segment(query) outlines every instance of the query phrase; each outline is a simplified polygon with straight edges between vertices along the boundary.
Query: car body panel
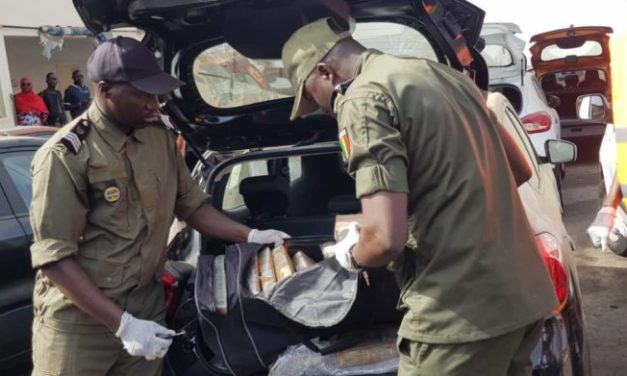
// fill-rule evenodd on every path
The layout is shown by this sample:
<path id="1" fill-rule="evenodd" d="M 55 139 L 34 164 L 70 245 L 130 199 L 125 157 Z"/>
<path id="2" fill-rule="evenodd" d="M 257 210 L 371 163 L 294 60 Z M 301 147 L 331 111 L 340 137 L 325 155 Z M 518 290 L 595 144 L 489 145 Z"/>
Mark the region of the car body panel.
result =
<path id="1" fill-rule="evenodd" d="M 57 132 L 60 128 L 51 127 L 45 126 L 19 126 L 9 129 L 0 130 L 0 135 L 7 136 L 19 136 L 38 137 L 47 138 Z"/>
<path id="2" fill-rule="evenodd" d="M 559 313 L 556 313 L 545 320 L 542 336 L 532 355 L 535 372 L 546 372 L 544 374 L 574 375 L 589 374 L 589 358 L 584 333 L 584 319 L 581 307 L 581 302 L 578 278 L 574 259 L 572 255 L 574 244 L 562 220 L 560 201 L 551 163 L 540 163 L 520 122 L 516 117 L 514 109 L 504 96 L 498 93 L 491 93 L 488 97 L 488 105 L 495 113 L 500 122 L 508 131 L 521 149 L 532 169 L 532 178 L 520 186 L 518 190 L 530 224 L 536 235 L 549 234 L 559 241 L 564 266 L 570 281 L 569 296 L 568 302 Z"/>
<path id="3" fill-rule="evenodd" d="M 30 251 L 29 247 L 32 239 L 32 231 L 29 220 L 28 206 L 24 201 L 8 174 L 3 162 L 5 154 L 26 153 L 32 157 L 37 149 L 44 143 L 44 139 L 39 138 L 6 136 L 0 138 L 0 373 L 22 365 L 27 365 L 30 360 L 32 312 L 32 295 L 34 280 L 34 272 L 31 266 Z"/>
<path id="4" fill-rule="evenodd" d="M 551 31 L 536 35 L 531 38 L 531 58 L 535 74 L 539 81 L 543 83 L 544 93 L 558 96 L 562 103 L 557 107 L 563 131 L 561 135 L 565 138 L 575 138 L 589 136 L 601 136 L 606 128 L 604 123 L 591 123 L 577 119 L 575 111 L 575 104 L 578 96 L 585 94 L 602 93 L 611 104 L 611 89 L 609 83 L 611 79 L 609 42 L 612 29 L 608 27 L 603 27 L 583 26 L 585 27 L 573 27 Z M 598 77 L 604 76 L 605 85 L 600 85 L 601 88 L 582 86 L 588 76 L 595 72 Z M 545 85 L 544 80 L 556 80 L 558 76 L 563 83 L 553 83 Z M 590 48 L 576 47 L 580 43 L 590 43 Z M 572 77 L 575 82 L 570 83 L 566 80 Z M 570 50 L 573 54 L 567 54 Z"/>

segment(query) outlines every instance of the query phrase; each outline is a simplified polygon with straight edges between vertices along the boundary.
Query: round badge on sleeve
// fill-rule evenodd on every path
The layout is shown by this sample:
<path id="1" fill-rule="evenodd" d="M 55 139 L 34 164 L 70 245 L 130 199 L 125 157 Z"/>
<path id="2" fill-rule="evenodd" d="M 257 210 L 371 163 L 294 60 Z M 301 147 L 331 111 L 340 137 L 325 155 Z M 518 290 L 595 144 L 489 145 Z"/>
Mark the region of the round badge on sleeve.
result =
<path id="1" fill-rule="evenodd" d="M 121 193 L 120 192 L 119 188 L 116 186 L 111 186 L 107 188 L 106 188 L 104 192 L 104 197 L 107 202 L 113 203 L 117 202 L 120 198 Z"/>

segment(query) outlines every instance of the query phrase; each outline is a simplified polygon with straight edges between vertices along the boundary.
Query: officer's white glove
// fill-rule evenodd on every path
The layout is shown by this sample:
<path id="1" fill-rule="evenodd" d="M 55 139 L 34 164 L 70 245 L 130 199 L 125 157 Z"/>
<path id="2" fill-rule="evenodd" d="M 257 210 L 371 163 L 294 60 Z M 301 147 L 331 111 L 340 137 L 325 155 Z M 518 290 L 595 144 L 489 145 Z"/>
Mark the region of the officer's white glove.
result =
<path id="1" fill-rule="evenodd" d="M 172 336 L 176 333 L 152 321 L 144 320 L 134 318 L 130 313 L 124 312 L 121 318 L 120 325 L 115 335 L 122 340 L 124 347 L 129 354 L 135 356 L 143 356 L 148 360 L 152 360 L 163 357 L 166 353 L 172 341 Z"/>
<path id="2" fill-rule="evenodd" d="M 339 242 L 332 246 L 336 259 L 341 266 L 349 270 L 353 271 L 357 271 L 360 269 L 354 264 L 352 254 L 352 248 L 358 243 L 359 239 L 359 234 L 360 228 L 359 223 L 355 222 L 348 223 L 348 230 L 344 238 Z"/>
<path id="3" fill-rule="evenodd" d="M 591 225 L 587 230 L 587 233 L 593 244 L 597 248 L 601 247 L 602 251 L 607 251 L 607 242 L 610 230 L 612 229 L 616 216 L 616 209 L 612 207 L 606 206 L 600 209 Z"/>
<path id="4" fill-rule="evenodd" d="M 248 235 L 248 243 L 268 244 L 272 243 L 276 246 L 283 244 L 285 239 L 290 237 L 289 235 L 283 232 L 275 230 L 264 230 L 252 229 Z"/>

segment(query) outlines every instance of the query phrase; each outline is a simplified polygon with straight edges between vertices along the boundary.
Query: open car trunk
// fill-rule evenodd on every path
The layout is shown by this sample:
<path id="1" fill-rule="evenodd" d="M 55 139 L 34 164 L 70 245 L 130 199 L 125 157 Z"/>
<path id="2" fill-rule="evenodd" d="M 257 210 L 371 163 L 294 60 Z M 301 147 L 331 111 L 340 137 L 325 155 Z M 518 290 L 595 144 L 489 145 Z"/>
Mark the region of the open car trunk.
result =
<path id="1" fill-rule="evenodd" d="M 612 29 L 608 27 L 590 27 L 573 27 L 551 31 L 536 35 L 531 38 L 532 46 L 530 47 L 532 64 L 537 78 L 546 94 L 554 95 L 560 98 L 561 103 L 556 109 L 559 113 L 562 126 L 568 128 L 577 129 L 585 134 L 585 127 L 596 126 L 599 134 L 603 134 L 604 124 L 588 124 L 584 121 L 579 120 L 576 113 L 576 106 L 577 98 L 582 95 L 599 93 L 604 95 L 611 104 L 611 86 L 610 55 L 609 42 Z"/>
<path id="2" fill-rule="evenodd" d="M 519 81 L 521 86 L 523 83 L 523 76 L 526 69 L 526 58 L 523 52 L 526 42 L 515 35 L 522 32 L 517 24 L 507 23 L 485 23 L 482 29 L 481 36 L 485 40 L 485 45 L 482 54 L 490 70 L 489 85 L 497 85 L 506 82 L 510 82 L 514 79 Z"/>
<path id="3" fill-rule="evenodd" d="M 165 110 L 171 115 L 173 122 L 193 140 L 200 149 L 223 150 L 236 150 L 322 141 L 336 139 L 337 134 L 334 120 L 326 116 L 316 116 L 289 121 L 289 115 L 293 100 L 293 89 L 283 74 L 280 53 L 282 46 L 292 33 L 306 22 L 327 16 L 346 20 L 349 14 L 359 23 L 388 22 L 404 26 L 422 34 L 435 55 L 435 59 L 459 70 L 465 69 L 474 74 L 476 80 L 482 88 L 487 89 L 487 70 L 474 48 L 483 22 L 484 12 L 466 0 L 346 0 L 303 0 L 287 1 L 265 0 L 73 0 L 78 13 L 89 29 L 96 33 L 123 26 L 134 26 L 147 32 L 145 43 L 161 53 L 164 69 L 186 83 L 170 97 Z M 225 106 L 219 99 L 207 100 L 212 94 L 211 89 L 229 83 L 236 86 L 230 91 L 260 91 L 264 100 L 248 100 L 243 103 L 228 102 Z M 200 59 L 208 49 L 226 46 L 223 55 L 211 55 L 213 68 L 199 71 Z M 239 56 L 230 63 L 225 63 L 223 57 L 231 58 L 233 51 Z M 262 75 L 258 74 L 262 66 L 267 66 Z"/>

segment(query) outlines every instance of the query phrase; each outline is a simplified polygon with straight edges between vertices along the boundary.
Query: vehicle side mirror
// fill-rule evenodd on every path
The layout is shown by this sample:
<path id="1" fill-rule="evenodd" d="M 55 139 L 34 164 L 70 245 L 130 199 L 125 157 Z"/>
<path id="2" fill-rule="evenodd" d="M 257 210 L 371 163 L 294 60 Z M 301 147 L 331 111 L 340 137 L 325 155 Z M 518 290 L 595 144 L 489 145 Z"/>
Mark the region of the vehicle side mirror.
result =
<path id="1" fill-rule="evenodd" d="M 583 95 L 578 97 L 577 102 L 577 112 L 579 119 L 594 122 L 605 122 L 609 106 L 605 97 L 600 94 L 591 94 L 589 95 Z"/>
<path id="2" fill-rule="evenodd" d="M 553 164 L 558 164 L 572 162 L 576 160 L 577 154 L 577 148 L 575 144 L 571 142 L 563 140 L 547 140 L 545 144 L 545 148 L 547 157 L 549 162 Z"/>
<path id="3" fill-rule="evenodd" d="M 558 96 L 554 95 L 547 95 L 546 97 L 548 104 L 551 108 L 555 108 L 559 107 L 561 103 L 561 99 Z"/>

